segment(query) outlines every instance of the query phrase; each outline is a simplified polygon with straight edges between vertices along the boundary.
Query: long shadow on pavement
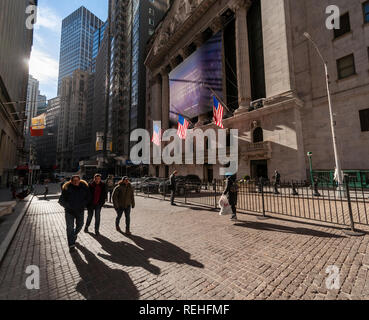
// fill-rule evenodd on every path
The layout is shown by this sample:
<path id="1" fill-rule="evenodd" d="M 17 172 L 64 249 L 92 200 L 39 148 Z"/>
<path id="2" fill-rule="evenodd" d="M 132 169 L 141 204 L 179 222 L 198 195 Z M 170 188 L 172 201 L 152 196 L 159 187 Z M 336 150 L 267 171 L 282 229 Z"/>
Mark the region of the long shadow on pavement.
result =
<path id="1" fill-rule="evenodd" d="M 77 284 L 76 291 L 83 295 L 87 300 L 95 300 L 99 299 L 104 300 L 111 300 L 115 299 L 124 300 L 137 300 L 140 296 L 138 291 L 131 279 L 126 272 L 117 269 L 113 269 L 109 267 L 99 259 L 91 252 L 86 248 L 78 244 L 77 243 L 77 248 L 81 251 L 88 263 L 84 261 L 78 251 L 72 254 L 72 258 L 81 277 L 81 281 Z"/>
<path id="2" fill-rule="evenodd" d="M 344 238 L 344 236 L 334 234 L 316 230 L 298 227 L 291 227 L 287 226 L 268 223 L 262 222 L 253 222 L 249 221 L 251 222 L 235 223 L 234 226 L 244 227 L 259 230 L 279 232 L 298 234 L 310 236 L 320 237 L 327 238 Z"/>
<path id="3" fill-rule="evenodd" d="M 109 255 L 98 253 L 100 257 L 112 262 L 124 266 L 136 266 L 141 267 L 150 272 L 156 275 L 160 275 L 160 268 L 154 265 L 149 262 L 148 257 L 143 250 L 129 243 L 121 241 L 122 242 L 114 242 L 102 235 L 95 238 L 101 245 L 103 250 L 107 252 Z"/>
<path id="4" fill-rule="evenodd" d="M 109 254 L 97 254 L 101 257 L 114 263 L 124 266 L 136 266 L 141 267 L 154 274 L 159 275 L 160 273 L 160 268 L 150 263 L 148 259 L 152 258 L 161 261 L 168 262 L 172 262 L 180 264 L 187 264 L 199 268 L 204 268 L 204 265 L 190 258 L 190 254 L 177 246 L 167 241 L 157 238 L 154 240 L 150 240 L 134 235 L 128 236 L 128 238 L 135 242 L 136 246 L 126 242 L 114 242 L 102 235 L 95 238 L 101 245 L 103 250 Z"/>
<path id="5" fill-rule="evenodd" d="M 134 241 L 137 245 L 143 249 L 146 255 L 150 258 L 162 261 L 169 262 L 174 262 L 178 264 L 187 264 L 193 266 L 197 268 L 204 268 L 204 265 L 197 261 L 190 258 L 191 257 L 190 253 L 189 253 L 177 246 L 165 240 L 159 238 L 155 238 L 154 237 L 155 241 L 149 240 L 136 235 L 131 235 L 127 237 Z"/>

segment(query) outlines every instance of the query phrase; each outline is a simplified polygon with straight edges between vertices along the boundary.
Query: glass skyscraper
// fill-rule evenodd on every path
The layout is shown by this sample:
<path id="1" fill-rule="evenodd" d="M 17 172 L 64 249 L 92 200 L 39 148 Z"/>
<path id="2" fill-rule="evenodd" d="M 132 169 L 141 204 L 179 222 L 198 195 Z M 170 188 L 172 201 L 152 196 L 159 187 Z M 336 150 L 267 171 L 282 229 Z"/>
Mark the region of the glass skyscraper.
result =
<path id="1" fill-rule="evenodd" d="M 58 89 L 58 95 L 59 95 L 62 79 L 68 76 L 71 76 L 76 69 L 80 69 L 86 72 L 92 65 L 93 42 L 95 31 L 104 23 L 88 10 L 82 6 L 63 20 L 62 25 L 60 56 L 59 68 Z"/>
<path id="2" fill-rule="evenodd" d="M 92 56 L 91 71 L 94 72 L 96 71 L 96 59 L 101 45 L 104 37 L 104 33 L 107 25 L 107 22 L 105 22 L 105 23 L 95 31 L 93 37 L 93 47 Z"/>

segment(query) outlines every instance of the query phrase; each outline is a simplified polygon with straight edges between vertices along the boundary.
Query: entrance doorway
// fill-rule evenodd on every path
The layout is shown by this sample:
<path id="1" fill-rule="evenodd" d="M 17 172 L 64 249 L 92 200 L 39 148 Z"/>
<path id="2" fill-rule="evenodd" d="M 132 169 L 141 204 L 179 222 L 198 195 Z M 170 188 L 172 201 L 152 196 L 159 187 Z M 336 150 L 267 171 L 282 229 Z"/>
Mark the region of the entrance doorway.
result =
<path id="1" fill-rule="evenodd" d="M 267 160 L 251 160 L 250 164 L 251 168 L 251 178 L 253 179 L 257 179 L 261 177 L 268 179 L 268 171 Z"/>
<path id="2" fill-rule="evenodd" d="M 213 166 L 211 165 L 204 165 L 204 175 L 203 173 L 204 182 L 209 182 L 210 184 L 213 180 Z"/>

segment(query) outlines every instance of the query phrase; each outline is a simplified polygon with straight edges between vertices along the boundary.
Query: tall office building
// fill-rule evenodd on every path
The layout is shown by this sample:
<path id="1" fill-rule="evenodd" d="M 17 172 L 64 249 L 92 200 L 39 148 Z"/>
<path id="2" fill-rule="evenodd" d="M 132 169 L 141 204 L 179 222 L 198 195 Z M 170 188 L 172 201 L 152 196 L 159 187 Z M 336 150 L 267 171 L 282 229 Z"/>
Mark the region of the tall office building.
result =
<path id="1" fill-rule="evenodd" d="M 104 23 L 88 10 L 82 6 L 63 20 L 62 25 L 60 57 L 59 69 L 58 90 L 58 96 L 61 88 L 62 79 L 72 75 L 74 71 L 78 69 L 81 70 L 86 71 L 90 69 L 92 61 L 93 43 L 94 32 Z"/>
<path id="2" fill-rule="evenodd" d="M 40 165 L 43 172 L 47 171 L 51 171 L 55 168 L 56 164 L 57 155 L 57 137 L 59 121 L 60 111 L 60 97 L 56 97 L 49 100 L 47 106 L 47 110 L 45 111 L 46 127 L 44 131 L 44 135 L 37 138 L 36 143 L 36 164 Z"/>
<path id="3" fill-rule="evenodd" d="M 46 112 L 48 107 L 47 101 L 47 97 L 45 95 L 41 95 L 39 90 L 37 101 L 37 109 L 36 116 L 40 115 Z"/>
<path id="4" fill-rule="evenodd" d="M 105 22 L 105 23 L 95 30 L 93 37 L 93 45 L 91 65 L 91 70 L 92 72 L 96 72 L 96 60 L 104 37 L 104 33 L 107 25 L 107 22 Z"/>
<path id="5" fill-rule="evenodd" d="M 167 10 L 169 5 L 167 0 L 154 1 L 148 0 L 111 0 L 112 15 L 111 20 L 111 40 L 110 101 L 108 124 L 108 134 L 112 134 L 113 138 L 113 153 L 128 159 L 130 150 L 130 134 L 135 128 L 145 128 L 145 110 L 146 70 L 144 64 L 146 53 L 146 45 L 149 39 L 154 32 L 155 27 L 160 21 Z"/>
<path id="6" fill-rule="evenodd" d="M 37 113 L 38 106 L 39 88 L 39 81 L 36 79 L 31 75 L 29 75 L 27 94 L 26 113 L 27 120 L 25 128 L 25 135 L 29 134 L 29 131 L 31 126 L 31 122 L 33 117 L 36 117 Z"/>
<path id="7" fill-rule="evenodd" d="M 6 185 L 6 183 L 11 181 L 15 166 L 21 162 L 25 163 L 27 156 L 24 150 L 24 123 L 22 120 L 25 108 L 25 104 L 21 103 L 9 103 L 12 102 L 25 101 L 27 98 L 27 87 L 29 71 L 29 66 L 25 62 L 29 60 L 33 41 L 33 29 L 27 29 L 26 24 L 26 19 L 30 16 L 25 13 L 28 5 L 37 5 L 37 0 L 18 0 L 16 1 L 0 1 L 0 90 L 0 151 L 0 185 Z"/>
<path id="8" fill-rule="evenodd" d="M 88 124 L 89 116 L 87 110 L 89 106 L 89 96 L 92 96 L 89 86 L 94 81 L 90 81 L 91 74 L 81 70 L 75 70 L 72 76 L 64 78 L 62 82 L 60 101 L 60 117 L 58 129 L 57 146 L 57 160 L 61 171 L 76 171 L 81 157 L 86 157 L 86 155 L 78 149 L 78 145 L 84 144 L 88 153 L 91 139 L 89 139 L 87 143 L 82 139 L 86 132 L 86 125 Z"/>

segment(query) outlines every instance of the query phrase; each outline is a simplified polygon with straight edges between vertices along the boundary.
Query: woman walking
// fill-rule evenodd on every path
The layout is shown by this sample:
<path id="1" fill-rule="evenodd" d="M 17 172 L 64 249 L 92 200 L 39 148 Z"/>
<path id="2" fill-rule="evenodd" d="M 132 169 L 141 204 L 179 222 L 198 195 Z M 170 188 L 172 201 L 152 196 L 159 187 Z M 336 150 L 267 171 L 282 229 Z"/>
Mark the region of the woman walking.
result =
<path id="1" fill-rule="evenodd" d="M 226 187 L 222 195 L 226 195 L 228 199 L 229 205 L 231 206 L 232 210 L 232 215 L 231 220 L 237 220 L 236 208 L 237 204 L 238 188 L 237 182 L 234 180 L 236 180 L 236 176 L 235 175 L 227 174 L 227 182 Z"/>

